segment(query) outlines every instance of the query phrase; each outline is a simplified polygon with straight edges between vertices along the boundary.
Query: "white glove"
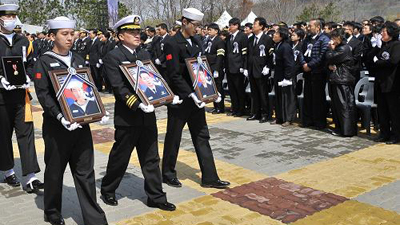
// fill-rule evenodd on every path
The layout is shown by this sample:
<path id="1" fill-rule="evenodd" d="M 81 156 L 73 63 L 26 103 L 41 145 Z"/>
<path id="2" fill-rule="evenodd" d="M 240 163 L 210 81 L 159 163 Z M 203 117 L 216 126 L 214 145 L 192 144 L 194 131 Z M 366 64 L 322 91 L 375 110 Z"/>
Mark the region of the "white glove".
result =
<path id="1" fill-rule="evenodd" d="M 100 124 L 107 124 L 109 120 L 109 116 L 110 114 L 107 110 L 106 113 L 101 119 Z"/>
<path id="2" fill-rule="evenodd" d="M 96 63 L 96 67 L 99 68 L 100 68 L 101 64 L 100 63 Z"/>
<path id="3" fill-rule="evenodd" d="M 214 102 L 216 103 L 220 103 L 222 99 L 221 94 L 218 92 L 217 91 L 218 97 Z"/>
<path id="4" fill-rule="evenodd" d="M 157 58 L 156 60 L 155 58 L 155 64 L 157 65 L 161 65 L 161 61 Z"/>
<path id="5" fill-rule="evenodd" d="M 78 128 L 82 128 L 82 126 L 80 124 L 76 123 L 76 122 L 72 124 L 63 117 L 62 116 L 61 121 L 62 125 L 68 130 L 71 131 L 76 130 Z"/>
<path id="6" fill-rule="evenodd" d="M 31 80 L 27 74 L 26 77 L 26 83 L 21 86 L 20 89 L 29 89 Z"/>
<path id="7" fill-rule="evenodd" d="M 85 64 L 88 65 L 89 65 L 89 61 L 85 61 Z"/>
<path id="8" fill-rule="evenodd" d="M 265 76 L 269 74 L 270 69 L 266 66 L 265 65 L 262 71 L 262 74 Z"/>
<path id="9" fill-rule="evenodd" d="M 6 77 L 1 77 L 0 80 L 2 85 L 4 89 L 8 91 L 16 89 L 16 86 L 12 85 L 10 85 L 10 83 L 4 78 Z"/>
<path id="10" fill-rule="evenodd" d="M 218 78 L 219 76 L 219 75 L 218 71 L 214 71 L 213 74 L 214 78 Z"/>
<path id="11" fill-rule="evenodd" d="M 143 112 L 148 113 L 154 112 L 154 106 L 152 105 L 146 105 L 142 103 L 141 104 L 140 102 L 139 107 Z"/>
<path id="12" fill-rule="evenodd" d="M 171 104 L 173 105 L 177 105 L 182 103 L 183 101 L 184 100 L 180 100 L 179 97 L 180 96 L 175 95 Z"/>
<path id="13" fill-rule="evenodd" d="M 103 64 L 103 63 L 102 59 L 99 59 L 99 63 L 102 64 Z"/>
<path id="14" fill-rule="evenodd" d="M 374 56 L 373 61 L 374 63 L 379 60 L 376 56 Z"/>
<path id="15" fill-rule="evenodd" d="M 195 103 L 198 108 L 203 108 L 205 107 L 205 103 L 199 100 L 196 95 L 195 93 L 192 93 L 188 96 L 191 97 L 194 101 Z"/>
<path id="16" fill-rule="evenodd" d="M 248 70 L 244 70 L 243 73 L 244 76 L 247 77 L 248 77 Z"/>
<path id="17" fill-rule="evenodd" d="M 240 73 L 243 73 L 244 71 L 244 69 L 242 68 L 240 68 Z"/>
<path id="18" fill-rule="evenodd" d="M 292 85 L 292 81 L 291 80 L 287 80 L 285 79 L 280 82 L 278 82 L 278 86 L 282 86 L 283 87 Z"/>
<path id="19" fill-rule="evenodd" d="M 383 47 L 382 46 L 382 37 L 379 33 L 376 38 L 376 46 L 379 48 Z"/>

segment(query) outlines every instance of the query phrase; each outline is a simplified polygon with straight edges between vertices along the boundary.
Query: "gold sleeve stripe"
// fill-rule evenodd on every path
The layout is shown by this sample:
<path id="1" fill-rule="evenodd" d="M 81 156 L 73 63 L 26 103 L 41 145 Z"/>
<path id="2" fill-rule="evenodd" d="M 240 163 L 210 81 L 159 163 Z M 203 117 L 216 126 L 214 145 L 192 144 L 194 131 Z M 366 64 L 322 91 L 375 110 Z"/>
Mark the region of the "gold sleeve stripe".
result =
<path id="1" fill-rule="evenodd" d="M 136 96 L 132 95 L 127 101 L 126 103 L 129 108 L 131 108 L 135 102 L 136 102 L 137 98 Z"/>
<path id="2" fill-rule="evenodd" d="M 242 51 L 246 51 L 247 49 L 247 47 L 243 48 L 242 47 Z"/>
<path id="3" fill-rule="evenodd" d="M 136 98 L 134 101 L 133 99 L 133 101 L 129 103 L 128 107 L 131 108 L 132 108 L 132 107 L 137 100 Z"/>
<path id="4" fill-rule="evenodd" d="M 217 55 L 218 56 L 223 55 L 221 56 L 225 56 L 225 53 L 221 52 L 218 52 Z"/>
<path id="5" fill-rule="evenodd" d="M 221 49 L 223 48 L 219 49 L 218 48 L 217 52 L 225 52 L 225 49 Z"/>

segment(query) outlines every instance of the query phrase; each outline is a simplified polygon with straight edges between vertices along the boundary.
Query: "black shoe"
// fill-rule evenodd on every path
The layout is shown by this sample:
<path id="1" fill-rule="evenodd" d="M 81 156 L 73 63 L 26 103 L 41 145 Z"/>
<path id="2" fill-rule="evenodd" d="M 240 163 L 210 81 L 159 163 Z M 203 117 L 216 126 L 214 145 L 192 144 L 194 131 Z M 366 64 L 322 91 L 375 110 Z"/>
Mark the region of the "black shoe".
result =
<path id="1" fill-rule="evenodd" d="M 236 117 L 241 117 L 245 114 L 241 113 L 236 113 L 236 114 L 232 116 Z"/>
<path id="2" fill-rule="evenodd" d="M 6 179 L 4 179 L 7 184 L 13 187 L 17 187 L 20 186 L 20 183 L 17 178 L 15 174 L 12 175 L 7 177 L 4 178 Z"/>
<path id="3" fill-rule="evenodd" d="M 210 112 L 209 110 L 209 113 L 213 113 L 218 110 L 214 108 L 214 110 L 213 108 Z"/>
<path id="4" fill-rule="evenodd" d="M 400 139 L 393 139 L 391 140 L 386 142 L 386 144 L 396 144 L 400 142 Z"/>
<path id="5" fill-rule="evenodd" d="M 103 195 L 103 193 L 100 197 L 103 201 L 106 204 L 112 206 L 117 206 L 118 204 L 118 202 L 115 197 L 111 196 Z"/>
<path id="6" fill-rule="evenodd" d="M 376 142 L 389 142 L 390 139 L 387 137 L 379 136 L 372 141 Z"/>
<path id="7" fill-rule="evenodd" d="M 260 116 L 254 115 L 251 116 L 246 119 L 248 121 L 259 120 L 260 118 Z"/>
<path id="8" fill-rule="evenodd" d="M 213 112 L 211 113 L 214 114 L 220 114 L 226 112 L 223 110 L 218 109 Z"/>
<path id="9" fill-rule="evenodd" d="M 44 189 L 44 183 L 42 183 L 42 182 L 38 180 L 35 180 L 29 183 L 25 186 L 25 191 L 28 193 L 34 193 L 38 191 L 40 190 L 38 189 Z"/>
<path id="10" fill-rule="evenodd" d="M 53 225 L 65 225 L 64 219 L 60 216 L 57 218 L 51 218 L 46 215 L 44 215 L 44 221 L 47 222 L 51 223 Z"/>
<path id="11" fill-rule="evenodd" d="M 262 117 L 259 121 L 259 123 L 263 123 L 267 122 L 268 118 L 267 116 L 262 116 Z"/>
<path id="12" fill-rule="evenodd" d="M 217 180 L 217 181 L 210 183 L 202 183 L 201 186 L 205 188 L 212 188 L 223 189 L 227 188 L 230 184 L 230 182 L 226 181 Z"/>
<path id="13" fill-rule="evenodd" d="M 182 187 L 182 183 L 180 182 L 178 178 L 174 178 L 172 179 L 163 179 L 163 183 L 165 183 L 170 186 L 180 188 L 178 187 Z"/>
<path id="14" fill-rule="evenodd" d="M 228 111 L 227 116 L 234 116 L 238 113 L 234 112 L 229 112 Z"/>
<path id="15" fill-rule="evenodd" d="M 168 202 L 162 203 L 156 203 L 151 200 L 148 198 L 147 202 L 147 206 L 150 207 L 154 208 L 158 208 L 162 210 L 169 211 L 174 211 L 176 210 L 176 206 L 173 204 Z"/>

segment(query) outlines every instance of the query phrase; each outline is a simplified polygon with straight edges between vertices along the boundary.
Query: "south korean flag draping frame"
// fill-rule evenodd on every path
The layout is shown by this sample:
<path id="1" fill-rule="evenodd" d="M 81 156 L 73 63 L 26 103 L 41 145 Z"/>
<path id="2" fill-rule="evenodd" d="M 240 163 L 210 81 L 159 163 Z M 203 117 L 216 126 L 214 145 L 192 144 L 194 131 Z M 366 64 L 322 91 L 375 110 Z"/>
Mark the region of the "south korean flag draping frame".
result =
<path id="1" fill-rule="evenodd" d="M 58 100 L 61 98 L 62 94 L 67 86 L 69 82 L 72 78 L 74 76 L 82 80 L 86 83 L 93 88 L 95 88 L 95 86 L 92 82 L 85 78 L 85 76 L 77 73 L 75 69 L 76 68 L 70 67 L 72 66 L 67 65 L 68 67 L 67 72 L 68 70 L 68 74 L 64 82 L 59 90 L 56 94 L 57 101 Z M 64 62 L 62 58 L 61 58 L 56 54 L 52 52 L 49 51 L 44 53 L 44 54 L 49 55 L 56 58 L 62 62 Z M 69 57 L 72 57 L 72 52 L 69 52 Z"/>
<path id="2" fill-rule="evenodd" d="M 193 88 L 195 88 L 197 86 L 199 78 L 200 74 L 199 76 L 200 68 L 201 68 L 209 74 L 212 74 L 208 69 L 207 67 L 200 56 L 198 57 L 197 58 L 197 65 L 198 63 L 197 69 L 196 78 L 193 84 Z"/>
<path id="3" fill-rule="evenodd" d="M 139 60 L 138 60 L 135 62 L 137 66 L 137 70 L 135 78 L 136 82 L 134 88 L 135 93 L 138 94 L 139 88 L 139 74 L 143 71 L 148 73 L 152 73 L 160 80 L 161 75 L 157 73 L 153 70 L 150 69 L 150 70 L 144 66 L 143 62 Z M 155 84 L 158 85 L 160 84 Z"/>

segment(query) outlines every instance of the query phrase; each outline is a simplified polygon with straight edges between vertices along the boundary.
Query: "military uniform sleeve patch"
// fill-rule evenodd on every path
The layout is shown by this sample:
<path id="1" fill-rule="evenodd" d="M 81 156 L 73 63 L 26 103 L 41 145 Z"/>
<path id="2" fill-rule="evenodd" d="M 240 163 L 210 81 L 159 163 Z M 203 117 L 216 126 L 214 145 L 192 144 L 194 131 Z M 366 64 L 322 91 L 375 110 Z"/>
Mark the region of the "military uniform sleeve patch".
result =
<path id="1" fill-rule="evenodd" d="M 166 57 L 166 60 L 172 60 L 172 54 L 168 54 Z"/>
<path id="2" fill-rule="evenodd" d="M 42 78 L 42 74 L 40 73 L 36 73 L 35 77 L 37 78 L 35 79 L 41 79 Z"/>

